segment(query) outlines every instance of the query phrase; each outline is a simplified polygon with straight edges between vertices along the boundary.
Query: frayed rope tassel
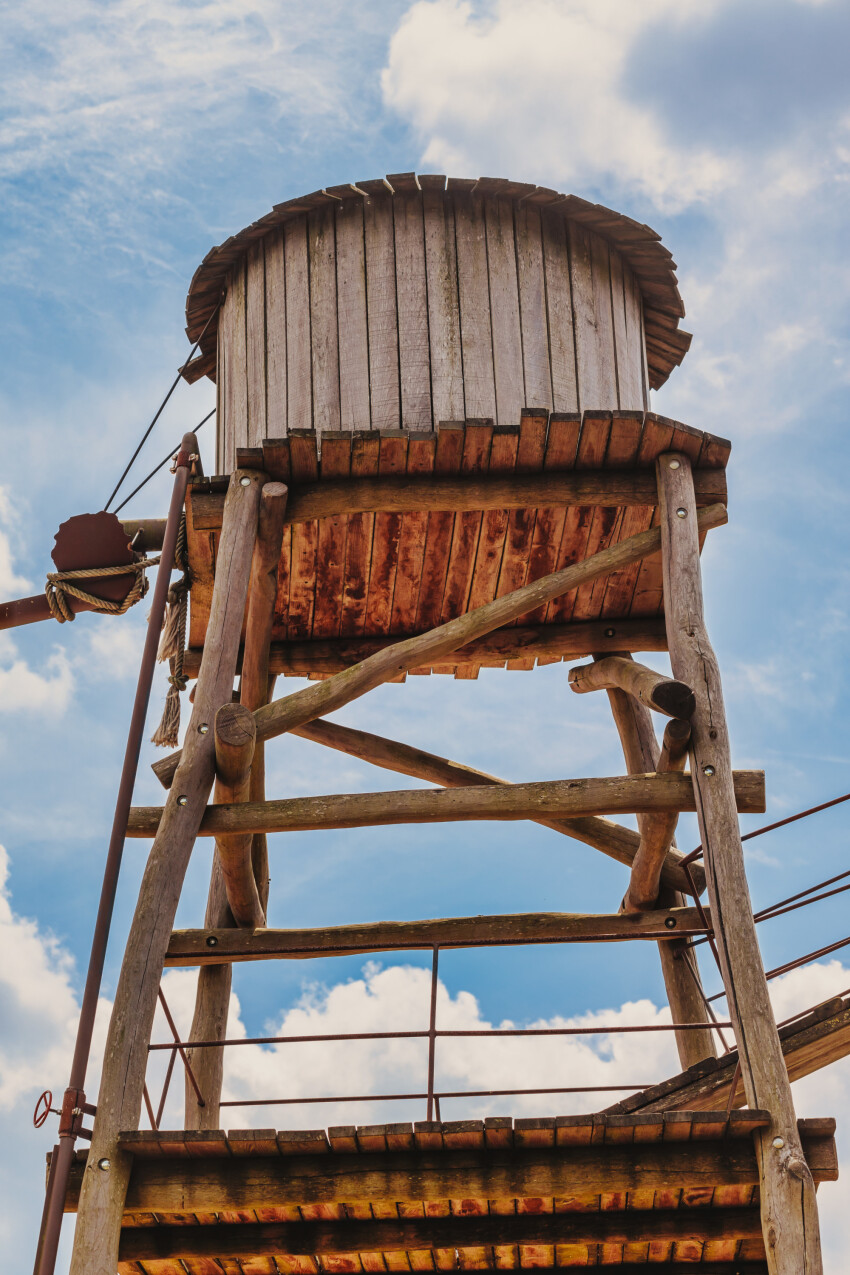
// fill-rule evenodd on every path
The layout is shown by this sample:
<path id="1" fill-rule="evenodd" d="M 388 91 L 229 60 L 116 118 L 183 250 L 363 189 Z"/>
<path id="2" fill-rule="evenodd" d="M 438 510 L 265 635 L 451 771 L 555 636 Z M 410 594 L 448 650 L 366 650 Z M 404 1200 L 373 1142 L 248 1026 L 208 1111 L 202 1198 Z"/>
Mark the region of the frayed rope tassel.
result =
<path id="1" fill-rule="evenodd" d="M 157 655 L 158 662 L 170 661 L 171 670 L 168 690 L 161 720 L 150 740 L 154 745 L 166 748 L 178 747 L 181 715 L 180 693 L 186 689 L 188 678 L 183 672 L 183 663 L 190 582 L 186 549 L 185 515 L 181 521 L 175 553 L 176 564 L 183 570 L 183 577 L 169 589 L 168 603 Z"/>

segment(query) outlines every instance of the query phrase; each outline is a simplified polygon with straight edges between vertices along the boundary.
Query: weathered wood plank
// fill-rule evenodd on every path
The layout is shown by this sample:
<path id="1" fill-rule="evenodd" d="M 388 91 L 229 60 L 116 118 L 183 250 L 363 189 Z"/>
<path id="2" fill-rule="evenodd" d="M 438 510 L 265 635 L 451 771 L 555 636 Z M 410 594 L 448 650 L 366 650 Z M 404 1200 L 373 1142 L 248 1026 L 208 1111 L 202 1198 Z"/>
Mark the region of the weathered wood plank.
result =
<path id="1" fill-rule="evenodd" d="M 340 428 L 340 380 L 335 231 L 335 207 L 329 204 L 311 211 L 308 220 L 309 281 L 310 299 L 313 411 L 313 424 L 318 434 Z"/>
<path id="2" fill-rule="evenodd" d="M 313 638 L 332 638 L 338 636 L 342 615 L 348 528 L 348 519 L 344 514 L 322 519 L 318 524 L 317 569 L 320 573 L 321 583 L 316 592 L 312 634 Z M 321 469 L 323 478 L 344 479 L 350 474 L 352 439 L 350 432 L 328 433 L 323 439 Z"/>
<path id="3" fill-rule="evenodd" d="M 472 609 L 492 600 L 496 594 L 504 551 L 509 515 L 506 509 L 485 511 L 482 519 L 468 600 L 468 609 Z M 510 473 L 515 467 L 519 441 L 519 428 L 501 427 L 494 431 L 491 442 L 488 473 Z"/>
<path id="4" fill-rule="evenodd" d="M 268 433 L 266 398 L 266 367 L 265 258 L 263 241 L 258 241 L 250 246 L 246 258 L 246 357 L 247 403 L 247 446 L 259 446 Z"/>
<path id="5" fill-rule="evenodd" d="M 426 266 L 428 300 L 433 421 L 462 420 L 466 415 L 460 330 L 458 284 L 454 213 L 452 203 L 439 192 L 425 188 L 423 192 Z"/>
<path id="6" fill-rule="evenodd" d="M 376 633 L 387 634 L 391 626 L 393 596 L 398 563 L 399 543 L 402 525 L 402 514 L 393 512 L 377 512 L 374 517 L 372 548 L 367 600 L 367 616 L 364 631 L 367 635 Z M 378 464 L 378 474 L 384 477 L 405 475 L 409 438 L 406 430 L 392 433 L 386 432 L 380 436 Z"/>
<path id="7" fill-rule="evenodd" d="M 408 1204 L 452 1198 L 463 1181 L 467 1198 L 544 1199 L 562 1195 L 565 1178 L 581 1200 L 606 1191 L 698 1189 L 707 1186 L 754 1187 L 759 1173 L 750 1136 L 719 1136 L 696 1143 L 623 1145 L 591 1145 L 527 1146 L 517 1151 L 492 1146 L 444 1148 L 434 1151 L 363 1151 L 352 1127 L 351 1150 L 283 1157 L 263 1152 L 261 1142 L 253 1153 L 228 1159 L 179 1160 L 137 1157 L 125 1205 L 128 1213 L 214 1212 L 225 1197 L 233 1209 L 258 1210 L 266 1207 L 397 1201 Z M 836 1155 L 831 1133 L 812 1133 L 805 1138 L 827 1175 Z M 67 1203 L 73 1209 L 83 1164 L 72 1178 Z M 241 1131 L 229 1137 L 257 1137 L 250 1131 Z"/>
<path id="8" fill-rule="evenodd" d="M 416 618 L 417 627 L 424 630 L 438 624 L 440 620 L 455 514 L 448 510 L 428 513 L 426 547 L 418 598 Z M 434 475 L 443 479 L 458 472 L 464 448 L 464 426 L 456 422 L 440 422 L 437 438 L 434 468 Z"/>
<path id="9" fill-rule="evenodd" d="M 568 238 L 563 218 L 558 213 L 549 213 L 543 210 L 541 218 L 549 341 L 549 353 L 552 384 L 552 407 L 555 412 L 576 412 L 582 409 L 579 393 L 574 331 L 574 321 Z"/>
<path id="10" fill-rule="evenodd" d="M 285 223 L 284 232 L 285 279 L 287 316 L 287 425 L 289 429 L 306 428 L 313 424 L 310 283 L 307 224 L 306 214 Z"/>
<path id="11" fill-rule="evenodd" d="M 393 211 L 395 242 L 395 268 L 398 305 L 399 365 L 401 399 L 401 426 L 408 430 L 430 430 L 432 426 L 430 355 L 422 195 L 415 190 L 393 199 Z"/>
<path id="12" fill-rule="evenodd" d="M 486 250 L 486 232 L 482 198 L 469 194 L 457 193 L 454 198 L 460 322 L 466 416 L 476 418 L 497 419 L 495 386 L 493 364 L 489 287 Z"/>
<path id="13" fill-rule="evenodd" d="M 229 334 L 230 340 L 226 390 L 225 418 L 227 422 L 225 436 L 226 440 L 223 458 L 225 462 L 225 472 L 229 472 L 235 465 L 236 448 L 248 445 L 247 367 L 246 324 L 246 275 L 245 262 L 241 261 L 233 270 L 228 291 L 228 302 L 226 307 L 230 312 Z"/>
<path id="14" fill-rule="evenodd" d="M 281 436 L 285 433 L 287 421 L 287 343 L 284 238 L 282 227 L 265 238 L 265 303 L 267 400 L 266 405 L 266 433 L 260 441 Z M 270 477 L 277 479 L 282 476 L 266 469 Z"/>
<path id="15" fill-rule="evenodd" d="M 369 194 L 364 206 L 364 226 L 369 346 L 369 372 L 372 427 L 376 429 L 396 429 L 400 427 L 400 399 L 398 333 L 392 198 L 385 188 Z"/>
<path id="16" fill-rule="evenodd" d="M 463 511 L 455 515 L 441 611 L 441 617 L 444 622 L 464 613 L 467 607 L 482 522 L 481 512 Z M 468 476 L 486 474 L 488 469 L 493 431 L 492 421 L 466 421 L 464 433 L 464 443 L 460 466 L 461 482 L 465 481 Z"/>
<path id="17" fill-rule="evenodd" d="M 519 425 L 522 407 L 526 405 L 548 406 L 545 400 L 530 399 L 525 391 L 517 266 L 517 247 L 515 239 L 512 201 L 493 195 L 484 197 L 484 206 L 492 333 L 492 347 L 496 400 L 496 423 L 504 426 Z"/>
<path id="18" fill-rule="evenodd" d="M 552 409 L 552 379 L 549 348 L 550 338 L 546 307 L 546 287 L 540 210 L 535 205 L 524 203 L 514 206 L 516 261 L 519 295 L 523 376 L 525 391 L 522 405 Z"/>
<path id="19" fill-rule="evenodd" d="M 589 467 L 586 463 L 574 471 L 527 472 L 524 458 L 530 445 L 521 428 L 516 472 L 509 475 L 453 477 L 437 471 L 433 476 L 391 476 L 333 481 L 311 482 L 305 478 L 296 483 L 294 473 L 286 521 L 299 522 L 341 513 L 378 512 L 398 513 L 435 510 L 459 512 L 502 508 L 532 511 L 539 506 L 586 506 L 616 509 L 620 506 L 645 505 L 652 496 L 652 473 L 640 470 L 608 470 Z M 220 493 L 196 493 L 192 505 L 195 531 L 220 529 L 222 501 Z M 705 470 L 695 474 L 695 488 L 699 507 L 726 500 L 727 488 L 724 470 Z M 543 436 L 538 444 L 542 461 L 546 419 L 524 414 L 523 421 L 543 420 Z M 438 461 L 441 438 L 454 432 L 443 428 L 438 435 Z M 586 461 L 580 446 L 579 459 Z M 375 447 L 381 436 L 374 434 Z"/>
<path id="20" fill-rule="evenodd" d="M 409 632 L 414 628 L 424 562 L 428 522 L 428 514 L 424 512 L 403 514 L 398 542 L 398 560 L 392 602 L 390 633 Z M 407 473 L 420 475 L 433 473 L 437 443 L 437 434 L 421 432 L 411 434 L 407 451 Z"/>
<path id="21" fill-rule="evenodd" d="M 367 288 L 365 267 L 364 220 L 363 197 L 358 197 L 343 200 L 336 212 L 336 266 L 339 343 L 339 381 L 340 425 L 343 430 L 368 429 L 371 424 L 368 321 L 367 316 Z"/>
<path id="22" fill-rule="evenodd" d="M 120 1260 L 149 1260 L 198 1256 L 258 1256 L 288 1253 L 309 1255 L 367 1251 L 404 1251 L 412 1249 L 475 1247 L 497 1244 L 564 1244 L 605 1240 L 628 1243 L 648 1236 L 676 1241 L 692 1238 L 700 1241 L 730 1237 L 756 1239 L 759 1235 L 758 1212 L 753 1209 L 697 1209 L 685 1210 L 649 1210 L 640 1213 L 626 1212 L 522 1215 L 493 1218 L 485 1216 L 334 1222 L 314 1222 L 193 1227 L 160 1226 L 128 1229 L 122 1234 Z"/>
<path id="23" fill-rule="evenodd" d="M 497 819 L 509 820 L 650 812 L 658 810 L 695 811 L 696 805 L 689 776 L 671 773 L 550 781 L 494 787 L 478 786 L 450 791 L 421 790 L 331 795 L 209 807 L 199 828 L 199 836 L 215 836 L 221 833 L 290 831 L 332 828 Z M 739 811 L 747 813 L 764 812 L 764 771 L 736 771 L 734 788 Z M 162 814 L 161 807 L 132 807 L 126 832 L 129 838 L 155 836 Z M 257 711 L 258 739 L 266 708 Z"/>
<path id="24" fill-rule="evenodd" d="M 730 749 L 719 669 L 705 626 L 699 560 L 699 537 L 690 458 L 683 452 L 669 452 L 657 460 L 663 550 L 664 602 L 673 672 L 694 686 L 698 703 L 692 719 L 692 772 L 711 903 L 718 921 L 716 940 L 749 1106 L 771 1110 L 772 1128 L 756 1136 L 761 1173 L 760 1194 L 765 1243 L 771 1275 L 793 1275 L 805 1270 L 819 1275 L 822 1264 L 817 1207 L 813 1182 L 799 1140 L 792 1096 L 771 1006 L 752 915 L 736 809 L 732 794 Z"/>
<path id="25" fill-rule="evenodd" d="M 349 516 L 346 546 L 346 560 L 340 632 L 342 636 L 361 636 L 365 625 L 375 514 L 364 511 Z M 380 438 L 378 433 L 355 432 L 351 450 L 351 478 L 360 478 L 378 473 Z"/>

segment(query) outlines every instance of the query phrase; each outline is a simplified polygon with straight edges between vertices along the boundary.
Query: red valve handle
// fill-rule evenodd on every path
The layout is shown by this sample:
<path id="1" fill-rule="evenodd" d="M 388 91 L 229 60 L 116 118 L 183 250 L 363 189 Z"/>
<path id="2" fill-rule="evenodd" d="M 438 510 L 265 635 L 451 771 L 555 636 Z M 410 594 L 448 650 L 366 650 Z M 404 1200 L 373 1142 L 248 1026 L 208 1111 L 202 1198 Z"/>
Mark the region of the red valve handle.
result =
<path id="1" fill-rule="evenodd" d="M 42 1127 L 51 1113 L 61 1114 L 52 1107 L 53 1096 L 51 1090 L 45 1090 L 38 1099 L 33 1114 L 33 1124 L 36 1129 Z"/>

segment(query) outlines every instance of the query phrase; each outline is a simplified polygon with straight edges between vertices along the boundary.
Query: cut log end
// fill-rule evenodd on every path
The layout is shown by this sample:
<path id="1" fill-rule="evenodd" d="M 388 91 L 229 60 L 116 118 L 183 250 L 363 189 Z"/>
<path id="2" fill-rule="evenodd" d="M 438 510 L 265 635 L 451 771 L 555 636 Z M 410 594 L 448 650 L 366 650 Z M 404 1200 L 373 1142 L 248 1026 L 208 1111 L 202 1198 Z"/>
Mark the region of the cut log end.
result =
<path id="1" fill-rule="evenodd" d="M 654 689 L 649 706 L 673 718 L 687 720 L 693 715 L 696 705 L 695 695 L 690 686 L 683 682 L 674 680 L 660 682 Z"/>

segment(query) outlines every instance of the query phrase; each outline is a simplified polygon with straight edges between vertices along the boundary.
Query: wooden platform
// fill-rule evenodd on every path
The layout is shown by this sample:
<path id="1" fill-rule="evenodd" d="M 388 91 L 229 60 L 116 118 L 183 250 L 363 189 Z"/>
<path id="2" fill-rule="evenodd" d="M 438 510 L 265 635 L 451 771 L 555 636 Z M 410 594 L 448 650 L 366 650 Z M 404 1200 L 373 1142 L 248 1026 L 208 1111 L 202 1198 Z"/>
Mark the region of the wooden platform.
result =
<path id="1" fill-rule="evenodd" d="M 730 443 L 651 413 L 627 412 L 546 413 L 527 408 L 517 429 L 479 421 L 445 423 L 435 432 L 294 433 L 239 452 L 238 465 L 262 469 L 290 486 L 288 520 L 279 572 L 272 655 L 273 671 L 321 677 L 353 663 L 389 639 L 417 634 L 652 526 L 656 516 L 654 462 L 663 451 L 681 450 L 693 461 L 698 502 L 726 501 L 725 470 Z M 605 649 L 663 649 L 661 564 L 658 556 L 577 591 L 519 620 L 515 645 L 507 631 L 494 635 L 467 660 L 415 670 L 475 677 L 481 665 L 524 669 Z M 196 480 L 186 501 L 189 557 L 193 580 L 186 672 L 196 676 L 208 618 L 226 478 Z"/>
<path id="2" fill-rule="evenodd" d="M 744 1111 L 584 1116 L 336 1127 L 325 1131 L 138 1132 L 122 1135 L 121 1144 L 134 1158 L 122 1229 L 119 1272 L 143 1275 L 285 1272 L 294 1275 L 337 1272 L 616 1266 L 626 1271 L 647 1264 L 659 1272 L 694 1268 L 714 1272 L 765 1272 L 752 1131 L 769 1123 L 766 1112 Z M 817 1183 L 838 1178 L 833 1120 L 800 1120 L 804 1150 Z M 86 1158 L 78 1154 L 65 1207 L 74 1212 Z"/>

